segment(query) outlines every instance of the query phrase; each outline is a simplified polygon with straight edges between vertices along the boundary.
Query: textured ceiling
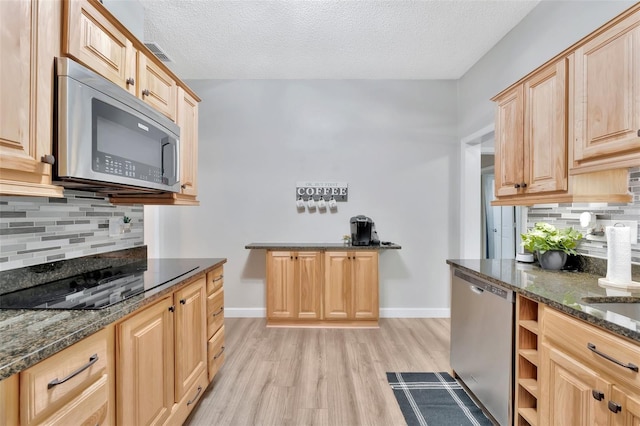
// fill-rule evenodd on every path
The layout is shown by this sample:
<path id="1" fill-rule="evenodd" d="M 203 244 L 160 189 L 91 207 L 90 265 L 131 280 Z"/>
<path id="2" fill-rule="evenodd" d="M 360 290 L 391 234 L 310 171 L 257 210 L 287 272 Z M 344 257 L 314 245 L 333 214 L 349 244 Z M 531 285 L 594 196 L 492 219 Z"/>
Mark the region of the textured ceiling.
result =
<path id="1" fill-rule="evenodd" d="M 174 62 L 167 65 L 183 79 L 458 79 L 537 5 L 539 1 L 435 0 L 412 1 L 404 0 L 387 1 L 369 0 L 230 1 L 180 0 L 140 0 L 145 12 L 145 41 L 155 41 Z"/>

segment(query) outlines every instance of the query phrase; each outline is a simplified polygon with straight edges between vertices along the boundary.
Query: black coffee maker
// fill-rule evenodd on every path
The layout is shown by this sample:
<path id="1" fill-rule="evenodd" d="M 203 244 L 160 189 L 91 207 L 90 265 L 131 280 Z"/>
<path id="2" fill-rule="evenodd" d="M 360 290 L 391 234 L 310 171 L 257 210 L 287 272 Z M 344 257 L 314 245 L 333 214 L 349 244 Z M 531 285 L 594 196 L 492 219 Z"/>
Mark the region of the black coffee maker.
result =
<path id="1" fill-rule="evenodd" d="M 375 229 L 375 225 L 371 218 L 361 215 L 350 218 L 351 240 L 351 244 L 355 246 L 362 246 L 379 245 L 380 243 L 377 233 Z"/>

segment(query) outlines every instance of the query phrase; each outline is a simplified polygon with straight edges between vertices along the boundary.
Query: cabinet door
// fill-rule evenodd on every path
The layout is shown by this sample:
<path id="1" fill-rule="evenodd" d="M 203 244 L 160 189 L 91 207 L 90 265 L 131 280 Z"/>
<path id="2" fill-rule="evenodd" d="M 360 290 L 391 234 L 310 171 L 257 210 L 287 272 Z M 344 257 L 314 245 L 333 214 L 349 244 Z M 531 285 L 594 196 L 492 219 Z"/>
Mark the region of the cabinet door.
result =
<path id="1" fill-rule="evenodd" d="M 180 127 L 180 160 L 181 166 L 180 175 L 181 191 L 182 195 L 197 196 L 197 191 L 198 148 L 198 102 L 187 92 L 179 86 L 178 91 L 178 99 L 177 122 Z"/>
<path id="2" fill-rule="evenodd" d="M 345 320 L 351 318 L 351 274 L 350 261 L 351 253 L 344 251 L 338 251 L 334 252 L 325 252 L 325 273 L 323 309 L 325 319 L 334 320 Z"/>
<path id="3" fill-rule="evenodd" d="M 294 252 L 267 251 L 267 319 L 292 319 L 296 317 L 295 298 L 295 275 Z"/>
<path id="4" fill-rule="evenodd" d="M 575 136 L 573 169 L 587 171 L 635 166 L 640 165 L 640 75 L 640 10 L 577 49 L 575 53 Z"/>
<path id="5" fill-rule="evenodd" d="M 161 424 L 169 417 L 174 401 L 174 328 L 173 299 L 168 297 L 145 309 L 124 321 L 118 326 L 119 354 L 117 368 L 117 423 L 142 425 Z"/>
<path id="6" fill-rule="evenodd" d="M 296 264 L 297 298 L 297 319 L 322 319 L 321 307 L 322 287 L 322 254 L 319 252 L 307 252 L 303 251 L 297 253 L 295 257 Z"/>
<path id="7" fill-rule="evenodd" d="M 357 251 L 351 257 L 352 281 L 351 286 L 352 308 L 352 319 L 377 319 L 379 310 L 378 271 L 378 255 L 377 251 L 365 252 Z"/>
<path id="8" fill-rule="evenodd" d="M 54 57 L 60 55 L 59 38 L 61 30 L 61 2 L 57 0 L 33 0 L 29 1 L 0 1 L 0 25 L 2 32 L 0 39 L 0 49 L 2 56 L 0 63 L 0 92 L 3 98 L 0 107 L 0 194 L 62 197 L 62 188 L 51 185 L 52 166 L 41 161 L 42 156 L 52 154 L 53 104 Z"/>
<path id="9" fill-rule="evenodd" d="M 524 174 L 526 186 L 525 193 L 538 193 L 567 190 L 567 158 L 566 111 L 567 98 L 566 87 L 567 69 L 566 60 L 562 59 L 556 63 L 544 68 L 524 83 L 525 106 L 524 119 Z"/>
<path id="10" fill-rule="evenodd" d="M 612 405 L 610 408 L 611 411 L 610 416 L 612 420 L 610 424 L 614 426 L 640 426 L 640 395 L 637 388 L 634 392 L 615 386 L 614 385 L 611 400 Z M 621 410 L 616 412 L 616 405 L 620 406 Z"/>
<path id="11" fill-rule="evenodd" d="M 176 324 L 175 331 L 175 401 L 180 401 L 186 392 L 198 379 L 202 374 L 206 374 L 207 363 L 206 308 L 206 278 L 202 278 L 176 292 L 174 296 Z"/>
<path id="12" fill-rule="evenodd" d="M 63 31 L 63 45 L 64 53 L 111 81 L 136 95 L 136 62 L 137 52 L 132 43 L 117 27 L 104 16 L 102 10 L 103 6 L 88 0 L 69 0 L 64 2 L 66 9 L 66 19 Z"/>
<path id="13" fill-rule="evenodd" d="M 605 381 L 596 373 L 568 355 L 544 343 L 541 350 L 542 376 L 548 380 L 542 380 L 540 415 L 541 424 L 574 426 L 593 425 L 607 425 L 609 420 L 608 415 L 607 402 L 611 397 L 611 384 Z"/>
<path id="14" fill-rule="evenodd" d="M 523 85 L 518 85 L 497 100 L 495 135 L 495 156 L 496 160 L 495 169 L 495 188 L 497 197 L 517 195 L 524 180 L 523 164 Z"/>
<path id="15" fill-rule="evenodd" d="M 138 73 L 140 83 L 138 95 L 141 99 L 172 120 L 176 121 L 176 110 L 177 88 L 176 82 L 159 66 L 153 62 L 153 60 L 141 54 L 138 59 L 139 62 Z"/>

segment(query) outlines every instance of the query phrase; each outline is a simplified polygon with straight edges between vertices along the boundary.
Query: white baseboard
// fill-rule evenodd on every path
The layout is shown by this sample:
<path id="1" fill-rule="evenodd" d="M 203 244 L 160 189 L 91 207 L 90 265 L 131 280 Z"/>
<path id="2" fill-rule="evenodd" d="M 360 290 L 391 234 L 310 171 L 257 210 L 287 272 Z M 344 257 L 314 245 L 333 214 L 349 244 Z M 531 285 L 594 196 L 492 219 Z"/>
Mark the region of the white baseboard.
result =
<path id="1" fill-rule="evenodd" d="M 380 318 L 450 318 L 450 308 L 380 308 Z M 229 318 L 266 318 L 266 308 L 225 308 L 224 315 Z"/>
<path id="2" fill-rule="evenodd" d="M 383 318 L 450 318 L 450 308 L 380 308 L 380 317 Z"/>
<path id="3" fill-rule="evenodd" d="M 266 308 L 225 308 L 224 312 L 224 316 L 230 318 L 266 318 Z"/>

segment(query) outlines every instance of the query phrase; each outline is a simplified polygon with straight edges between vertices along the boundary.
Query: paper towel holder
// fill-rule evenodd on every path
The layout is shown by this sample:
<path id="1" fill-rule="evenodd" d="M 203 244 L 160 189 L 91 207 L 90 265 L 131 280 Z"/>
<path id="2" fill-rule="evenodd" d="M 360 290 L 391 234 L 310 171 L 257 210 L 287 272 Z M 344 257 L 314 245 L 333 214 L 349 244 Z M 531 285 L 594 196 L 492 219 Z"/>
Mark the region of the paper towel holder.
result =
<path id="1" fill-rule="evenodd" d="M 640 282 L 636 282 L 631 279 L 627 282 L 621 282 L 610 280 L 606 277 L 604 278 L 598 278 L 598 285 L 603 288 L 604 288 L 608 291 L 613 291 L 615 295 L 619 296 L 626 295 L 631 295 L 631 292 L 640 292 Z M 613 224 L 613 227 L 622 227 L 631 228 L 624 223 L 618 222 Z M 631 266 L 629 263 L 629 269 Z M 609 244 L 609 241 L 606 242 Z"/>

